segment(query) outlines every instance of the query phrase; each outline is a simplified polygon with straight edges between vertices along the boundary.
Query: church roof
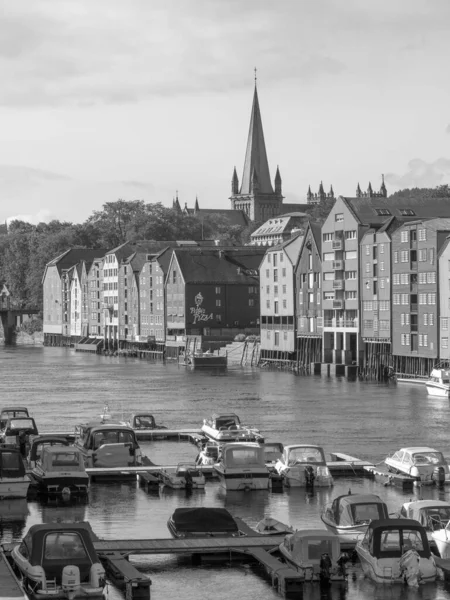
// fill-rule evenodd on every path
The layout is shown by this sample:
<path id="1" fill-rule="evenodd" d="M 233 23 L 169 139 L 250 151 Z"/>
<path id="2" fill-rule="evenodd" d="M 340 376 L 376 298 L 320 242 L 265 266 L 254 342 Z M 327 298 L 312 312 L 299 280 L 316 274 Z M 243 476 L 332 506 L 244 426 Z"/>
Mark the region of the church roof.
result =
<path id="1" fill-rule="evenodd" d="M 262 194 L 272 194 L 274 193 L 271 181 L 264 138 L 262 122 L 257 91 L 255 86 L 248 138 L 240 194 L 252 194 L 252 180 L 254 172 L 256 172 L 258 184 L 258 191 Z"/>
<path id="2" fill-rule="evenodd" d="M 244 211 L 240 210 L 226 209 L 200 209 L 191 213 L 197 217 L 210 215 L 213 216 L 221 216 L 225 218 L 229 221 L 231 225 L 248 226 L 249 221 Z"/>

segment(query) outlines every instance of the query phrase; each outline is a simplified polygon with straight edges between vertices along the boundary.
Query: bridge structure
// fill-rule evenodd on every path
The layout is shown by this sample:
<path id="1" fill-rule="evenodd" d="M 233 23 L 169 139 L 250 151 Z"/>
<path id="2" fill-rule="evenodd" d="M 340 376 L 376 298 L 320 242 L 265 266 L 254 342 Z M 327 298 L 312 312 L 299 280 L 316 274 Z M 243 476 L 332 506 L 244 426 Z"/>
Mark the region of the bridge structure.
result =
<path id="1" fill-rule="evenodd" d="M 3 287 L 0 291 L 0 317 L 3 330 L 5 344 L 11 344 L 14 339 L 15 328 L 19 326 L 25 321 L 30 319 L 34 315 L 38 314 L 39 310 L 37 309 L 24 309 L 15 307 L 8 290 L 4 284 Z"/>

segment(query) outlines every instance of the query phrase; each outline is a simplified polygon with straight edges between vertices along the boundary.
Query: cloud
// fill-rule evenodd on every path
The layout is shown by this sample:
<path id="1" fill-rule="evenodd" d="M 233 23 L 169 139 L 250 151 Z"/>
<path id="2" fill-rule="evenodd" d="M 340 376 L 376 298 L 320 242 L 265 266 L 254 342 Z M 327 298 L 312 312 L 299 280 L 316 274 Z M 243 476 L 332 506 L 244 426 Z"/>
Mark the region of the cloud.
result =
<path id="1" fill-rule="evenodd" d="M 18 220 L 27 222 L 36 225 L 43 222 L 47 223 L 55 218 L 51 211 L 47 209 L 41 209 L 39 212 L 33 215 L 31 214 L 20 214 L 9 217 L 8 216 L 6 220 L 8 224 L 14 220 Z"/>
<path id="2" fill-rule="evenodd" d="M 450 159 L 442 157 L 429 163 L 419 158 L 412 159 L 408 164 L 408 170 L 403 174 L 389 173 L 385 175 L 385 179 L 388 184 L 395 186 L 401 189 L 417 187 L 434 187 L 442 184 L 450 180 Z"/>

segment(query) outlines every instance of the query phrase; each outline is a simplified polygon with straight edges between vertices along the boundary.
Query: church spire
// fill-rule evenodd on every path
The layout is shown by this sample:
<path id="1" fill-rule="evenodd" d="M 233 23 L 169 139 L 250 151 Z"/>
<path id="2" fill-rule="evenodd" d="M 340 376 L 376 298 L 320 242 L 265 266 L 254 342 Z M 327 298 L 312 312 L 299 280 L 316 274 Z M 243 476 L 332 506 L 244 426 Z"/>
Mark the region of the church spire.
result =
<path id="1" fill-rule="evenodd" d="M 196 196 L 195 204 L 194 209 L 194 214 L 198 212 L 200 210 L 199 208 L 198 197 Z"/>
<path id="2" fill-rule="evenodd" d="M 279 168 L 277 165 L 277 169 L 274 182 L 275 193 L 279 195 L 283 194 L 282 193 L 282 182 Z"/>
<path id="3" fill-rule="evenodd" d="M 382 183 L 380 189 L 380 193 L 383 197 L 387 197 L 387 189 L 385 185 L 384 176 L 384 174 L 382 174 Z"/>
<path id="4" fill-rule="evenodd" d="M 255 170 L 259 186 L 259 192 L 265 194 L 273 194 L 274 191 L 272 187 L 265 144 L 257 89 L 255 84 L 247 146 L 240 194 L 251 194 L 253 174 Z"/>
<path id="5" fill-rule="evenodd" d="M 360 198 L 361 196 L 362 198 L 362 193 L 359 182 L 358 183 L 356 191 L 356 197 Z"/>
<path id="6" fill-rule="evenodd" d="M 235 195 L 239 193 L 239 182 L 236 170 L 236 167 L 234 167 L 234 170 L 232 178 L 231 192 L 234 196 Z"/>

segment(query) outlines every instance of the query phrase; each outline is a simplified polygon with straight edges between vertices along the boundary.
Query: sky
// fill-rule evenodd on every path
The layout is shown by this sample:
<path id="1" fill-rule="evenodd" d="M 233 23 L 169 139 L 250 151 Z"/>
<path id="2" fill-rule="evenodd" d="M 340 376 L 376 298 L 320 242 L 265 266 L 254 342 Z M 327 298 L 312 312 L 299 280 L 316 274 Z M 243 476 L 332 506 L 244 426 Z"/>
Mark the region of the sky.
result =
<path id="1" fill-rule="evenodd" d="M 170 206 L 177 191 L 180 203 L 193 207 L 197 195 L 200 208 L 228 208 L 233 167 L 241 180 L 248 131 L 256 67 L 259 99 L 272 180 L 279 164 L 285 202 L 304 202 L 308 185 L 316 192 L 322 180 L 326 191 L 332 183 L 336 195 L 354 196 L 358 181 L 364 190 L 370 182 L 378 190 L 383 173 L 389 193 L 408 187 L 434 186 L 450 182 L 450 83 L 448 61 L 450 54 L 450 2 L 443 0 L 122 0 L 0 0 L 0 221 L 14 217 L 36 222 L 54 219 L 82 222 L 106 202 L 141 199 Z"/>

